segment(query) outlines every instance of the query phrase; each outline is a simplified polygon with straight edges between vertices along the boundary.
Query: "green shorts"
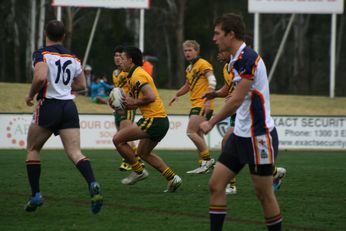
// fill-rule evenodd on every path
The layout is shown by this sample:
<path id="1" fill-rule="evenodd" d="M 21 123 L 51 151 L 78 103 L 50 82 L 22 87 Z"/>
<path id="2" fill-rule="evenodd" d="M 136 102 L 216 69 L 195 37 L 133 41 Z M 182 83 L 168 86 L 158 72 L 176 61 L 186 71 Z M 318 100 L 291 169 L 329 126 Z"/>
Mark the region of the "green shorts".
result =
<path id="1" fill-rule="evenodd" d="M 168 131 L 169 127 L 169 122 L 168 117 L 160 118 L 156 118 L 152 117 L 154 118 L 141 118 L 137 123 L 137 125 L 138 127 L 149 135 L 151 140 L 154 141 L 158 142 L 162 140 Z"/>
<path id="2" fill-rule="evenodd" d="M 134 122 L 135 112 L 135 110 L 126 110 L 124 114 L 120 114 L 114 113 L 115 120 L 115 124 L 118 126 L 120 126 L 121 121 L 126 120 L 132 120 L 130 121 Z"/>
<path id="3" fill-rule="evenodd" d="M 213 114 L 213 110 L 209 111 L 206 115 L 202 115 L 202 108 L 200 107 L 195 107 L 190 110 L 189 118 L 192 115 L 197 115 L 205 117 L 207 120 L 211 120 L 209 119 L 211 118 Z"/>

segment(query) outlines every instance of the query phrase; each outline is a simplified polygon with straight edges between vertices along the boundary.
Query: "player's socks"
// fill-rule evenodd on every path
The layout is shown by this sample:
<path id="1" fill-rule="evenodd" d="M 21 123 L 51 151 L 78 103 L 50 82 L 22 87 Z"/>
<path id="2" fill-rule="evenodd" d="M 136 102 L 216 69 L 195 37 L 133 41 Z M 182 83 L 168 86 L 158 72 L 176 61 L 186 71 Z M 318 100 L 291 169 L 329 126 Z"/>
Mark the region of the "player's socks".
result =
<path id="1" fill-rule="evenodd" d="M 274 178 L 276 177 L 277 173 L 277 168 L 278 167 L 274 166 L 273 174 L 272 174 Z"/>
<path id="2" fill-rule="evenodd" d="M 203 161 L 203 159 L 199 159 L 197 160 L 198 166 L 201 166 Z"/>
<path id="3" fill-rule="evenodd" d="M 275 217 L 265 218 L 268 231 L 281 231 L 282 223 L 282 219 L 281 214 L 277 214 L 279 215 L 273 216 Z"/>
<path id="4" fill-rule="evenodd" d="M 205 151 L 200 152 L 200 156 L 202 160 L 207 160 L 205 161 L 212 159 L 210 157 L 209 150 L 205 150 Z"/>
<path id="5" fill-rule="evenodd" d="M 168 181 L 172 180 L 176 174 L 170 167 L 166 168 L 162 173 L 162 174 L 167 180 Z"/>
<path id="6" fill-rule="evenodd" d="M 141 174 L 143 172 L 144 168 L 142 164 L 137 160 L 135 164 L 132 165 L 132 170 L 138 174 Z"/>
<path id="7" fill-rule="evenodd" d="M 33 198 L 37 192 L 40 192 L 39 182 L 41 170 L 41 167 L 40 160 L 27 160 L 26 162 L 26 166 L 28 178 L 31 187 L 32 193 Z"/>
<path id="8" fill-rule="evenodd" d="M 136 154 L 136 156 L 138 156 L 137 153 L 137 147 L 138 146 L 134 145 L 131 147 L 132 149 Z"/>
<path id="9" fill-rule="evenodd" d="M 93 182 L 95 182 L 95 179 L 91 166 L 90 162 L 86 157 L 80 160 L 76 163 L 76 166 L 89 185 Z"/>
<path id="10" fill-rule="evenodd" d="M 230 182 L 230 186 L 234 187 L 235 185 L 236 187 L 236 177 L 235 177 L 231 179 Z"/>
<path id="11" fill-rule="evenodd" d="M 226 205 L 211 205 L 209 206 L 210 222 L 210 230 L 213 231 L 222 231 L 222 229 L 224 221 L 226 214 Z"/>

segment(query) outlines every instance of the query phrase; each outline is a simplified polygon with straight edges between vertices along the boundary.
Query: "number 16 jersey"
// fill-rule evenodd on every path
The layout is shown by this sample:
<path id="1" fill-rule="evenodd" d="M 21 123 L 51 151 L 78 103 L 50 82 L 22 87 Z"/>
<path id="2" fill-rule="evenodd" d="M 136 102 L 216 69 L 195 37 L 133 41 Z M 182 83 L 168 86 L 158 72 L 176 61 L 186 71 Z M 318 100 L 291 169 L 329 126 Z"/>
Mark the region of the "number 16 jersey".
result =
<path id="1" fill-rule="evenodd" d="M 44 98 L 50 99 L 69 100 L 75 97 L 71 94 L 71 85 L 75 77 L 81 74 L 82 70 L 81 64 L 79 59 L 67 49 L 60 44 L 48 46 L 37 50 L 33 54 L 33 66 L 40 62 L 44 62 L 48 65 L 47 79 L 44 84 L 37 97 L 38 100 Z"/>

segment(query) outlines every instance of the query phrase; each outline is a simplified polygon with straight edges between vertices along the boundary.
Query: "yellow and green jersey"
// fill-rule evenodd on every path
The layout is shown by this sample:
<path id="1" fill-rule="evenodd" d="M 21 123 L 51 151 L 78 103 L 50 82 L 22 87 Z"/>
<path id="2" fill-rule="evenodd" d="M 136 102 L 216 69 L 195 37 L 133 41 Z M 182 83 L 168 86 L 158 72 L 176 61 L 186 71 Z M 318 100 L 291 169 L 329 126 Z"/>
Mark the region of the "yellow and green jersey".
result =
<path id="1" fill-rule="evenodd" d="M 127 81 L 127 77 L 128 73 L 123 71 L 121 71 L 117 69 L 115 69 L 112 74 L 113 84 L 114 82 L 114 87 L 122 88 L 126 94 L 127 93 L 129 92 L 129 86 Z"/>
<path id="2" fill-rule="evenodd" d="M 223 75 L 226 86 L 227 84 L 228 90 L 229 95 L 234 89 L 234 84 L 233 79 L 234 75 L 231 69 L 230 71 L 228 67 L 229 67 L 228 63 L 227 62 L 224 66 L 223 71 Z"/>
<path id="3" fill-rule="evenodd" d="M 130 95 L 136 99 L 140 99 L 143 98 L 143 94 L 141 92 L 141 88 L 146 85 L 149 84 L 149 85 L 152 89 L 153 90 L 156 97 L 155 101 L 149 104 L 141 106 L 139 106 L 139 108 L 144 118 L 148 118 L 155 117 L 160 118 L 167 117 L 167 114 L 163 104 L 162 100 L 161 100 L 154 82 L 152 78 L 143 68 L 138 66 L 133 66 L 135 67 L 132 67 L 128 74 L 128 81 L 130 89 Z"/>
<path id="4" fill-rule="evenodd" d="M 188 82 L 189 86 L 190 94 L 190 100 L 193 108 L 194 107 L 204 107 L 205 99 L 202 99 L 202 97 L 207 91 L 208 93 L 208 80 L 204 73 L 208 71 L 213 71 L 213 68 L 211 64 L 207 61 L 201 58 L 198 58 L 198 59 L 189 65 L 186 69 L 186 78 Z M 215 108 L 214 107 L 214 100 L 210 100 L 211 102 L 211 109 Z"/>

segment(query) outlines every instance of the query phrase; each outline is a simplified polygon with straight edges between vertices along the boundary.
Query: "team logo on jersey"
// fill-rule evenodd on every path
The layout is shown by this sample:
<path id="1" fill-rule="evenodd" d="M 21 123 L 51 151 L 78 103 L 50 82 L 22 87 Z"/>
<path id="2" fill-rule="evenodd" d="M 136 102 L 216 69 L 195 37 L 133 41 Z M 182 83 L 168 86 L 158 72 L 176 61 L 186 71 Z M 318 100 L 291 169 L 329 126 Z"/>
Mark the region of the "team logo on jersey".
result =
<path id="1" fill-rule="evenodd" d="M 138 89 L 139 89 L 140 85 L 141 87 L 141 82 L 138 80 L 135 84 L 135 88 Z"/>

